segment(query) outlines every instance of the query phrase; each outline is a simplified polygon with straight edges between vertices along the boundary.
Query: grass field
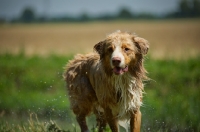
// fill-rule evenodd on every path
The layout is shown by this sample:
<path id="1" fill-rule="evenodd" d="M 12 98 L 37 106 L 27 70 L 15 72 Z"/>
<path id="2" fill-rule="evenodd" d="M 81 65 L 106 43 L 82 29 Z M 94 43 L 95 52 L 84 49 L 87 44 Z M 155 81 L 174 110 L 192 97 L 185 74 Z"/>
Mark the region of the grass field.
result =
<path id="1" fill-rule="evenodd" d="M 145 89 L 146 93 L 144 96 L 144 105 L 141 109 L 143 114 L 142 125 L 142 131 L 161 131 L 178 131 L 193 132 L 200 131 L 200 105 L 199 107 L 200 94 L 199 90 L 200 86 L 200 36 L 199 38 L 200 30 L 199 20 L 169 20 L 165 21 L 129 21 L 81 23 L 42 24 L 38 24 L 24 25 L 20 24 L 10 25 L 0 25 L 0 131 L 17 131 L 29 132 L 36 131 L 59 131 L 64 130 L 70 132 L 80 131 L 72 113 L 69 109 L 69 103 L 67 99 L 67 94 L 65 88 L 65 84 L 62 78 L 63 68 L 69 59 L 76 53 L 83 53 L 91 51 L 94 44 L 105 38 L 106 34 L 119 29 L 136 32 L 140 36 L 144 37 L 149 41 L 151 45 L 149 54 L 146 59 L 145 66 L 149 72 L 149 77 L 153 80 L 146 82 Z M 94 127 L 95 125 L 93 117 L 89 119 L 89 125 L 91 130 L 95 131 Z M 52 119 L 57 125 L 53 124 Z"/>
<path id="2" fill-rule="evenodd" d="M 36 113 L 42 122 L 48 122 L 51 120 L 55 120 L 60 127 L 66 130 L 73 130 L 76 122 L 74 117 L 69 109 L 69 104 L 62 75 L 63 70 L 62 68 L 70 57 L 71 56 L 56 56 L 54 55 L 46 57 L 41 57 L 37 56 L 27 57 L 22 54 L 17 55 L 5 54 L 0 56 L 0 74 L 1 72 L 0 81 L 0 122 L 7 122 L 10 124 L 26 124 L 30 113 Z M 144 105 L 141 109 L 143 114 L 143 122 L 142 126 L 144 132 L 149 130 L 156 131 L 195 131 L 200 130 L 200 126 L 199 122 L 200 118 L 200 108 L 199 104 L 200 96 L 199 90 L 200 82 L 200 69 L 199 71 L 200 64 L 199 57 L 191 59 L 178 61 L 172 60 L 155 60 L 150 58 L 146 59 L 145 65 L 149 72 L 149 75 L 153 81 L 147 82 L 145 89 L 146 93 L 144 99 Z M 90 122 L 90 129 L 95 125 L 94 122 Z"/>

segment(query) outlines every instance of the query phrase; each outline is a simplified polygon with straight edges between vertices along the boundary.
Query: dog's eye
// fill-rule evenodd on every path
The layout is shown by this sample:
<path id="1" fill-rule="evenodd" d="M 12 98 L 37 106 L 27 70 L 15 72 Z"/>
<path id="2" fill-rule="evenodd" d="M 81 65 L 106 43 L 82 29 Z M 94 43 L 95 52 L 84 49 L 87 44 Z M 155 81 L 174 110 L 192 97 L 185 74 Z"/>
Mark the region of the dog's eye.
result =
<path id="1" fill-rule="evenodd" d="M 111 48 L 110 46 L 108 49 L 109 52 L 112 52 L 113 50 L 112 46 Z"/>
<path id="2" fill-rule="evenodd" d="M 130 50 L 129 48 L 124 48 L 124 49 L 126 52 Z"/>

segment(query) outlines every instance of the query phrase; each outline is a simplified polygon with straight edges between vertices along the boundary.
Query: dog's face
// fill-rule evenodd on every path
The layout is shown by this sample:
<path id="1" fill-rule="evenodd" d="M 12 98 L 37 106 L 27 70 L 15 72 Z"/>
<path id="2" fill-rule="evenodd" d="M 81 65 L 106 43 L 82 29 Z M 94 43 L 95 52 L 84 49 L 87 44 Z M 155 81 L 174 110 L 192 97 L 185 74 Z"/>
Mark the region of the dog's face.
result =
<path id="1" fill-rule="evenodd" d="M 141 57 L 147 53 L 149 47 L 148 43 L 145 39 L 137 37 L 131 34 L 125 32 L 117 31 L 107 36 L 107 38 L 103 41 L 100 42 L 94 46 L 94 48 L 100 55 L 100 57 L 103 63 L 105 70 L 110 74 L 114 73 L 114 74 L 118 75 L 122 75 L 124 73 L 129 71 L 134 68 L 138 61 L 140 61 Z"/>

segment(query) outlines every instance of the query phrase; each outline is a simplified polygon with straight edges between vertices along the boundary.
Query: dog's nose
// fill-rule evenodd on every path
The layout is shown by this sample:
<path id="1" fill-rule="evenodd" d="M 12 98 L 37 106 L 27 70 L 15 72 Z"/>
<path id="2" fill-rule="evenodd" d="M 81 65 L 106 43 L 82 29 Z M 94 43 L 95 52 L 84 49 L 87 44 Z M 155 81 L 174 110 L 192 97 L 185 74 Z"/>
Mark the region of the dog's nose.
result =
<path id="1" fill-rule="evenodd" d="M 121 58 L 117 57 L 113 57 L 112 60 L 112 64 L 115 66 L 119 66 L 119 65 L 121 62 Z"/>

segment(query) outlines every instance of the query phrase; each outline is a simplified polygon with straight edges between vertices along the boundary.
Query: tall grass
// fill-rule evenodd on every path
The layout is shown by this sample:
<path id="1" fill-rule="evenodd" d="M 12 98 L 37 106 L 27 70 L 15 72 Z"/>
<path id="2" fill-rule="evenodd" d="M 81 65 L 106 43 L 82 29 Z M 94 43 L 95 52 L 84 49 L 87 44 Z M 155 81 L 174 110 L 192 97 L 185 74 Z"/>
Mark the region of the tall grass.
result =
<path id="1" fill-rule="evenodd" d="M 200 122 L 199 124 L 200 116 L 200 112 L 199 114 L 200 106 L 199 102 L 200 98 L 200 94 L 199 90 L 200 86 L 200 63 L 198 57 L 196 58 L 192 58 L 188 60 L 181 61 L 169 60 L 148 60 L 146 66 L 149 72 L 149 76 L 153 79 L 150 83 L 146 85 L 146 95 L 144 99 L 144 107 L 141 108 L 144 114 L 143 119 L 143 124 L 147 129 L 158 128 L 162 130 L 177 131 L 200 131 Z"/>
<path id="2" fill-rule="evenodd" d="M 45 57 L 34 56 L 28 57 L 22 53 L 17 55 L 5 54 L 0 55 L 0 123 L 1 130 L 5 130 L 14 124 L 23 124 L 22 126 L 30 126 L 29 119 L 30 121 L 29 114 L 32 112 L 36 113 L 41 121 L 38 125 L 36 120 L 32 120 L 39 128 L 42 123 L 41 130 L 45 126 L 44 122 L 49 122 L 50 119 L 55 120 L 62 129 L 70 131 L 75 131 L 75 128 L 80 129 L 76 125 L 73 115 L 69 108 L 69 102 L 67 98 L 67 94 L 65 88 L 65 84 L 62 78 L 63 68 L 71 56 L 60 56 L 52 55 Z M 149 77 L 153 80 L 146 82 L 145 89 L 146 93 L 144 96 L 144 105 L 141 109 L 143 114 L 142 131 L 200 131 L 200 105 L 199 107 L 200 94 L 199 90 L 200 86 L 200 62 L 198 57 L 185 60 L 181 60 L 177 61 L 173 60 L 155 60 L 150 58 L 146 59 L 145 67 L 149 70 Z M 90 122 L 90 128 L 92 129 L 95 124 L 94 122 Z"/>
<path id="3" fill-rule="evenodd" d="M 31 112 L 30 117 L 27 121 L 27 122 L 15 125 L 13 123 L 12 125 L 7 122 L 1 122 L 0 125 L 0 131 L 3 132 L 71 132 L 69 131 L 61 130 L 59 126 L 54 122 L 50 120 L 49 122 L 40 122 L 38 119 L 37 115 L 33 113 L 32 114 Z"/>
<path id="4" fill-rule="evenodd" d="M 19 111 L 28 110 L 41 111 L 46 110 L 51 111 L 59 109 L 63 110 L 67 108 L 68 103 L 66 99 L 65 85 L 62 79 L 62 74 L 63 70 L 62 67 L 66 63 L 67 57 L 66 59 L 53 56 L 46 58 L 40 58 L 36 56 L 30 58 L 26 57 L 22 54 L 15 56 L 9 54 L 5 54 L 0 56 L 0 71 L 1 75 L 0 77 L 1 97 L 0 95 L 1 104 L 0 109 L 7 111 Z M 48 113 L 47 111 L 44 112 Z"/>

